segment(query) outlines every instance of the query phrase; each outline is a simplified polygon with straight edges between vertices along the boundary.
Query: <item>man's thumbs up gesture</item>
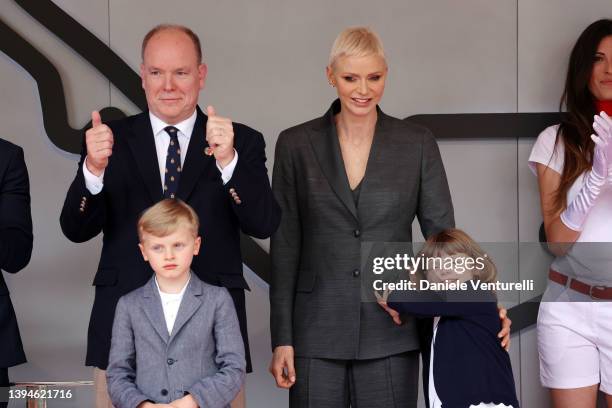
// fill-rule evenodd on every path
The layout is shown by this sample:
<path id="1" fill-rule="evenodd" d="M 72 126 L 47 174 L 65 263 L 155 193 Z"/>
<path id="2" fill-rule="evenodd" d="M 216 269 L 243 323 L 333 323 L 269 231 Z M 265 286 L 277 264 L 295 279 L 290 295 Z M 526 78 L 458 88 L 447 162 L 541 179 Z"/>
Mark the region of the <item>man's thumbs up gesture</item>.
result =
<path id="1" fill-rule="evenodd" d="M 206 152 L 209 156 L 214 154 L 216 160 L 221 167 L 222 168 L 226 167 L 234 158 L 234 135 L 232 121 L 228 118 L 217 116 L 214 107 L 208 105 L 207 110 L 208 120 L 206 126 L 206 140 L 208 143 L 209 147 Z"/>
<path id="2" fill-rule="evenodd" d="M 110 128 L 102 123 L 100 115 L 98 111 L 93 111 L 91 116 L 92 118 L 92 128 L 86 131 L 86 145 L 87 151 L 86 166 L 89 171 L 96 176 L 100 176 L 104 171 L 108 164 L 109 157 L 111 156 L 114 141 L 112 132 Z"/>

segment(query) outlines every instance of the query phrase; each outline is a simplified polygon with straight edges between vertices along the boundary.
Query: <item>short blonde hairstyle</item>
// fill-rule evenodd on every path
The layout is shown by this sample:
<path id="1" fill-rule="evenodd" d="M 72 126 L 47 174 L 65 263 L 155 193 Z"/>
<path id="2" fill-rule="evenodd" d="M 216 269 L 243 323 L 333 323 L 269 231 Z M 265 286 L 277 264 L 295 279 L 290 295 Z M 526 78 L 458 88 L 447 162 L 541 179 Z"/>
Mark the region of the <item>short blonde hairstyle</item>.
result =
<path id="1" fill-rule="evenodd" d="M 329 66 L 333 67 L 338 58 L 345 56 L 351 56 L 360 57 L 372 55 L 377 55 L 381 57 L 386 61 L 382 42 L 377 34 L 367 27 L 349 27 L 342 31 L 334 41 L 329 58 Z"/>
<path id="2" fill-rule="evenodd" d="M 143 234 L 150 234 L 157 237 L 164 237 L 175 232 L 181 224 L 187 224 L 195 237 L 198 237 L 199 223 L 199 218 L 193 209 L 181 200 L 177 199 L 165 199 L 148 208 L 143 212 L 138 221 L 137 228 L 140 242 L 143 242 Z"/>
<path id="3" fill-rule="evenodd" d="M 475 268 L 470 270 L 475 278 L 485 282 L 491 282 L 495 281 L 497 274 L 496 266 L 474 240 L 467 234 L 463 230 L 453 228 L 442 231 L 428 238 L 420 254 L 426 258 L 432 258 L 448 256 L 456 254 L 464 254 L 473 259 L 480 258 L 484 266 L 482 269 Z"/>

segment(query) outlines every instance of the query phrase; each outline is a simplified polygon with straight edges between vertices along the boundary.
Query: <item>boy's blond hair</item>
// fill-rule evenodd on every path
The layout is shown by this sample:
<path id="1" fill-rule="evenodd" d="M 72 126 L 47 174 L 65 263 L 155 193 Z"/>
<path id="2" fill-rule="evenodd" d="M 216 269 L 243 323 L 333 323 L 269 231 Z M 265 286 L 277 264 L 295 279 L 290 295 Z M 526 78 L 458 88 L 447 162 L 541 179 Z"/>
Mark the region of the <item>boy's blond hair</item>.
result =
<path id="1" fill-rule="evenodd" d="M 459 229 L 451 228 L 438 233 L 428 238 L 420 254 L 426 258 L 444 257 L 456 254 L 464 254 L 473 259 L 479 258 L 484 266 L 482 269 L 477 268 L 471 269 L 474 278 L 484 282 L 491 282 L 495 281 L 497 273 L 496 266 L 489 258 L 476 242 L 466 233 Z"/>
<path id="2" fill-rule="evenodd" d="M 180 199 L 165 199 L 146 209 L 139 218 L 137 226 L 139 241 L 143 242 L 143 234 L 150 234 L 157 237 L 163 237 L 171 234 L 175 232 L 181 224 L 187 224 L 195 237 L 198 237 L 199 223 L 199 219 L 194 210 Z"/>
<path id="3" fill-rule="evenodd" d="M 373 31 L 367 27 L 349 27 L 342 31 L 335 40 L 331 50 L 328 65 L 332 68 L 339 57 L 347 56 L 362 57 L 372 55 L 377 55 L 385 59 L 384 49 L 381 41 L 378 35 Z"/>

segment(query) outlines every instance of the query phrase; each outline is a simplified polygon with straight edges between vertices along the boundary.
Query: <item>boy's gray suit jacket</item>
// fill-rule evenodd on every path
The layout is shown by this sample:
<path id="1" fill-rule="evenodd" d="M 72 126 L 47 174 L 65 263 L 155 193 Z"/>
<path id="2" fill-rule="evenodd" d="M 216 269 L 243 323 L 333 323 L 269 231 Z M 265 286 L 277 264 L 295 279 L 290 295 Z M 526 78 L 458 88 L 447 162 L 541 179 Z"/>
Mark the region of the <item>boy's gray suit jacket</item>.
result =
<path id="1" fill-rule="evenodd" d="M 113 327 L 110 357 L 107 372 L 108 390 L 115 408 L 135 408 L 142 402 L 148 400 L 158 403 L 169 403 L 189 393 L 195 398 L 200 407 L 228 407 L 230 402 L 237 394 L 243 383 L 245 375 L 245 359 L 243 343 L 233 302 L 226 289 L 204 283 L 192 273 L 181 303 L 171 335 L 168 334 L 160 297 L 154 277 L 146 284 L 122 297 L 117 306 Z"/>

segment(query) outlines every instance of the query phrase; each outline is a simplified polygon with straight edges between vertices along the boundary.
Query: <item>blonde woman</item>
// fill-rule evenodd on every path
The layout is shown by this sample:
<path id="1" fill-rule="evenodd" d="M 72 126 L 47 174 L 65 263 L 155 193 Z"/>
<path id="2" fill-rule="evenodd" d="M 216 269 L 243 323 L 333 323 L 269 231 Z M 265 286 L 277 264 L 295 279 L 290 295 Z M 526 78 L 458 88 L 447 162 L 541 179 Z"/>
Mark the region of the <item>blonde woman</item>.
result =
<path id="1" fill-rule="evenodd" d="M 361 302 L 360 254 L 362 241 L 412 241 L 411 226 L 416 215 L 425 237 L 454 226 L 453 208 L 443 164 L 434 138 L 427 129 L 386 115 L 378 106 L 384 93 L 388 69 L 381 41 L 377 35 L 366 27 L 344 29 L 334 43 L 327 68 L 327 80 L 337 93 L 337 98 L 323 116 L 283 131 L 277 141 L 273 179 L 273 192 L 283 211 L 281 225 L 271 241 L 272 273 L 270 292 L 272 344 L 274 352 L 270 369 L 279 387 L 290 388 L 290 407 L 416 407 L 419 365 L 419 343 L 416 319 L 408 316 L 400 327 L 395 324 L 377 303 Z"/>

